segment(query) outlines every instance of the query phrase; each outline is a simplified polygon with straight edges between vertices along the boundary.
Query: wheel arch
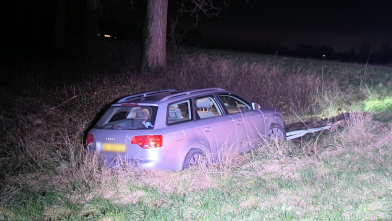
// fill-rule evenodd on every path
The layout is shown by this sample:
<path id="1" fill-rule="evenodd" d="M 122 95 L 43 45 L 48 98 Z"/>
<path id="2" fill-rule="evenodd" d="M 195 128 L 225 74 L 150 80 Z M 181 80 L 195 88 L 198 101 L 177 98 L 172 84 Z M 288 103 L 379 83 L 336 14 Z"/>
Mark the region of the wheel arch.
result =
<path id="1" fill-rule="evenodd" d="M 188 148 L 186 152 L 184 150 L 184 154 L 182 154 L 181 165 L 183 166 L 187 156 L 191 151 L 196 149 L 201 150 L 206 156 L 209 161 L 211 157 L 211 152 L 210 148 L 205 145 L 206 144 L 200 143 L 195 143 Z"/>
<path id="2" fill-rule="evenodd" d="M 285 130 L 285 123 L 284 119 L 283 114 L 279 113 L 281 112 L 277 112 L 272 115 L 274 116 L 271 116 L 268 120 L 268 122 L 266 122 L 267 130 L 268 131 L 272 124 L 277 124 L 281 125 Z"/>

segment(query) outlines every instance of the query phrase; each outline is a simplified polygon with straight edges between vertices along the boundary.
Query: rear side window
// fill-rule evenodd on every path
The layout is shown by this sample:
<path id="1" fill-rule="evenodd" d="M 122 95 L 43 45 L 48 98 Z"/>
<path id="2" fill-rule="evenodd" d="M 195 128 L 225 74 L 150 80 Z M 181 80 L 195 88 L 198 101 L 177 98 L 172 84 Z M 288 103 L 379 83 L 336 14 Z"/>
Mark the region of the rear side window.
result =
<path id="1" fill-rule="evenodd" d="M 183 101 L 175 103 L 169 105 L 167 113 L 167 123 L 170 124 L 187 121 L 192 119 L 191 110 L 191 104 L 189 100 L 185 100 L 187 101 Z"/>
<path id="2" fill-rule="evenodd" d="M 219 97 L 221 100 L 224 106 L 230 114 L 244 112 L 252 110 L 251 106 L 245 101 L 242 99 L 238 97 L 234 96 L 230 94 L 220 94 Z"/>
<path id="3" fill-rule="evenodd" d="M 220 116 L 222 115 L 222 111 L 217 104 L 218 103 L 216 99 L 212 96 L 206 96 L 208 97 L 204 97 L 195 99 L 195 105 L 197 116 L 200 119 L 215 117 Z"/>
<path id="4" fill-rule="evenodd" d="M 111 106 L 105 113 L 101 118 L 96 125 L 96 127 L 104 128 L 109 129 L 152 129 L 154 126 L 157 107 L 139 106 Z"/>

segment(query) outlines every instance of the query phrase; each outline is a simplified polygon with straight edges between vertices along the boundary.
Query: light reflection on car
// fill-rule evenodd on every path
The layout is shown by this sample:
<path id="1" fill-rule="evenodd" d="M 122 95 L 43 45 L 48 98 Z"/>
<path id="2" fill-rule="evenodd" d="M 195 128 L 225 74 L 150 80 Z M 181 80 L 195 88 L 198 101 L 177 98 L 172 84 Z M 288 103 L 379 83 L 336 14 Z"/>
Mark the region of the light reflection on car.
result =
<path id="1" fill-rule="evenodd" d="M 270 138 L 284 140 L 286 139 L 284 120 L 282 113 L 274 109 L 262 108 L 259 104 L 250 102 L 235 93 L 219 88 L 208 88 L 204 89 L 181 91 L 171 89 L 147 92 L 125 97 L 110 106 L 94 127 L 87 133 L 86 144 L 89 152 L 99 154 L 104 164 L 108 167 L 113 167 L 118 165 L 127 164 L 142 168 L 179 171 L 185 168 L 203 163 L 218 162 L 225 157 L 235 154 L 246 152 L 258 147 Z"/>

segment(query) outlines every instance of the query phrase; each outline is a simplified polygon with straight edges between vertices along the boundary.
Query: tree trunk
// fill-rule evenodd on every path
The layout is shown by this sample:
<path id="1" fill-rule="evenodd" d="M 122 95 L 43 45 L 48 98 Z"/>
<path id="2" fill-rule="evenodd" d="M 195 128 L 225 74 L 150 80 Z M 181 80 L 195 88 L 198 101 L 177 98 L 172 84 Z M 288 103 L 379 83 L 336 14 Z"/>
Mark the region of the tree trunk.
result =
<path id="1" fill-rule="evenodd" d="M 165 69 L 166 67 L 166 36 L 167 22 L 168 0 L 148 0 L 147 12 L 146 19 L 143 36 L 142 60 L 141 69 L 143 71 Z"/>

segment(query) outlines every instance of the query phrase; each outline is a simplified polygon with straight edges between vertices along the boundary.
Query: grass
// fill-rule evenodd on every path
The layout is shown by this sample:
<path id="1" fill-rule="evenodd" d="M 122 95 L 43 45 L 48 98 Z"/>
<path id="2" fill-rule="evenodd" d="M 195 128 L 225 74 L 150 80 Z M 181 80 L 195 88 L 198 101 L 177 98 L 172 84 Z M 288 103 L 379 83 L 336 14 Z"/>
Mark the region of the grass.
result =
<path id="1" fill-rule="evenodd" d="M 371 151 L 340 148 L 336 146 L 322 153 L 319 160 L 309 157 L 265 157 L 262 149 L 237 158 L 244 158 L 241 163 L 232 162 L 228 165 L 222 165 L 204 170 L 188 170 L 176 173 L 157 171 L 107 171 L 103 169 L 95 178 L 83 181 L 76 177 L 71 181 L 69 174 L 57 175 L 68 179 L 64 187 L 60 189 L 58 182 L 41 189 L 53 189 L 44 193 L 38 190 L 31 190 L 28 186 L 41 186 L 30 181 L 20 185 L 25 187 L 19 195 L 28 195 L 28 199 L 19 199 L 13 205 L 8 211 L 10 219 L 93 219 L 104 220 L 108 219 L 123 220 L 253 220 L 338 220 L 389 219 L 391 215 L 390 206 L 392 202 L 391 189 L 391 177 L 390 146 L 382 146 Z M 345 131 L 340 136 L 344 136 L 348 139 Z M 45 177 L 49 180 L 54 180 L 54 177 Z"/>
<path id="2" fill-rule="evenodd" d="M 391 119 L 392 115 L 392 97 L 388 96 L 380 98 L 370 98 L 366 100 L 363 104 L 363 108 L 362 108 L 364 111 L 374 113 L 374 118 L 381 121 L 386 122 L 387 122 Z"/>
<path id="3" fill-rule="evenodd" d="M 9 220 L 388 220 L 392 219 L 392 163 L 391 104 L 390 100 L 391 68 L 368 66 L 365 73 L 365 65 L 337 63 L 243 53 L 234 53 L 210 50 L 200 51 L 185 51 L 180 60 L 171 59 L 167 72 L 137 74 L 135 65 L 139 61 L 125 52 L 134 46 L 121 43 L 124 47 L 106 51 L 108 57 L 122 58 L 111 63 L 103 57 L 90 57 L 86 54 L 74 60 L 56 62 L 51 69 L 42 64 L 32 63 L 12 68 L 3 68 L 8 77 L 1 79 L 14 87 L 0 87 L 0 135 L 4 138 L 1 144 L 0 201 L 0 219 Z M 188 88 L 223 87 L 238 92 L 251 100 L 266 106 L 277 107 L 285 112 L 287 123 L 334 116 L 343 111 L 352 112 L 341 126 L 298 140 L 281 143 L 270 143 L 257 150 L 228 159 L 222 163 L 205 168 L 191 169 L 179 172 L 150 171 L 125 168 L 118 170 L 108 170 L 100 165 L 96 156 L 86 153 L 82 144 L 84 133 L 106 105 L 119 97 L 144 91 L 166 88 L 187 89 Z"/>

